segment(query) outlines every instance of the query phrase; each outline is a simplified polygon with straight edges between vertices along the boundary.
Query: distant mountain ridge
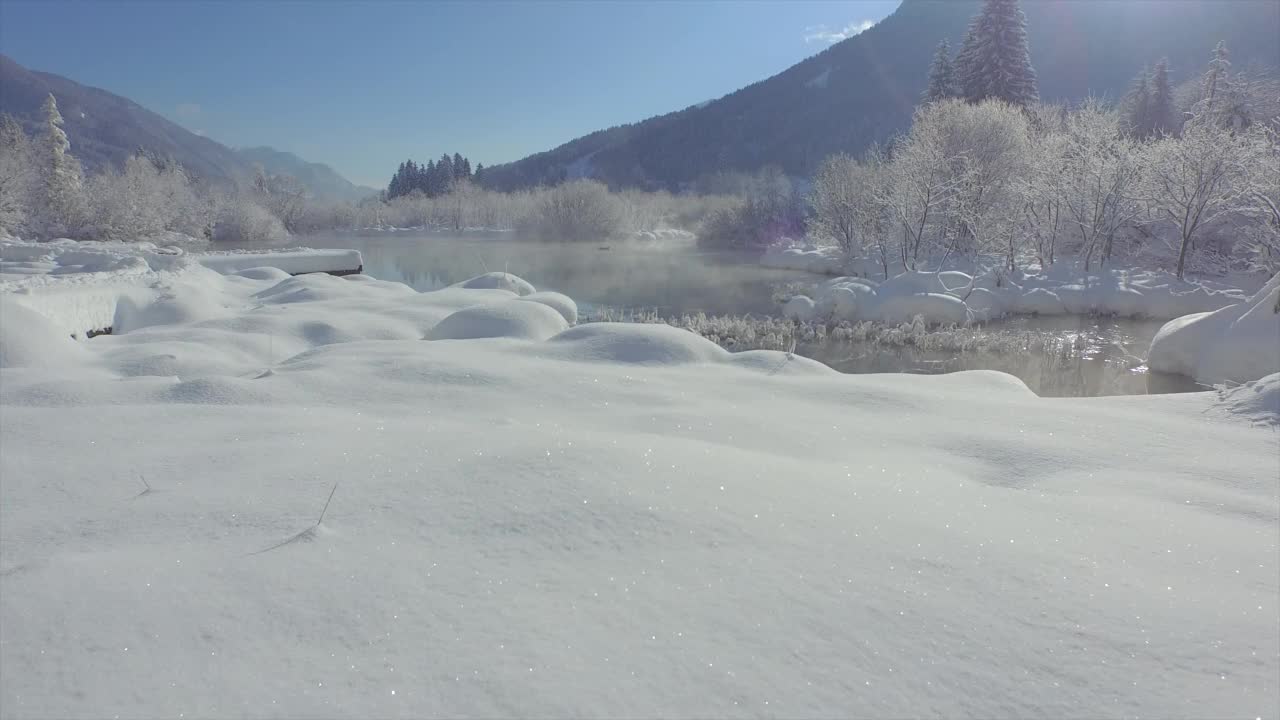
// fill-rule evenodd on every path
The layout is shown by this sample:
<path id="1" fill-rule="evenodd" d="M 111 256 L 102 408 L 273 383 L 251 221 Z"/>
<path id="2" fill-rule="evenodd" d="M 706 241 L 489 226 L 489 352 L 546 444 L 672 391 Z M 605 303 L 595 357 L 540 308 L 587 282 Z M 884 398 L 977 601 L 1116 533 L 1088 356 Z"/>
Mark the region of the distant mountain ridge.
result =
<path id="1" fill-rule="evenodd" d="M 248 163 L 261 165 L 268 173 L 291 175 L 318 196 L 355 202 L 378 193 L 377 189 L 365 186 L 359 186 L 349 181 L 326 164 L 307 161 L 290 152 L 282 151 L 266 146 L 236 149 L 237 154 Z"/>
<path id="2" fill-rule="evenodd" d="M 858 153 L 874 142 L 884 142 L 907 126 L 926 81 L 929 64 L 938 42 L 946 37 L 958 48 L 971 18 L 981 6 L 981 0 L 904 0 L 898 10 L 870 29 L 837 44 L 769 78 L 715 100 L 663 115 L 591 133 L 548 151 L 486 169 L 486 185 L 500 189 L 526 187 L 588 174 L 612 185 L 680 189 L 705 174 L 721 170 L 752 171 L 770 163 L 795 176 L 809 176 L 826 156 L 838 152 Z M 1238 67 L 1252 62 L 1280 63 L 1280 3 L 1273 0 L 1180 0 L 1176 2 L 1090 2 L 1083 0 L 1027 0 L 1021 4 L 1027 16 L 1032 60 L 1038 73 L 1041 96 L 1048 100 L 1077 101 L 1091 95 L 1116 99 L 1123 95 L 1142 65 L 1168 55 L 1176 82 L 1202 71 L 1216 42 L 1225 40 Z"/>
<path id="3" fill-rule="evenodd" d="M 42 103 L 50 92 L 57 100 L 74 154 L 91 174 L 109 167 L 122 168 L 125 160 L 140 148 L 177 161 L 196 179 L 219 185 L 239 185 L 250 181 L 254 173 L 254 162 L 259 162 L 270 172 L 296 174 L 279 168 L 293 168 L 299 172 L 298 178 L 317 198 L 354 200 L 377 191 L 354 185 L 327 166 L 304 161 L 289 153 L 258 153 L 264 147 L 239 152 L 208 138 L 198 135 L 126 98 L 101 89 L 83 85 L 59 75 L 31 70 L 0 54 L 0 111 L 12 115 L 30 132 L 40 132 Z"/>

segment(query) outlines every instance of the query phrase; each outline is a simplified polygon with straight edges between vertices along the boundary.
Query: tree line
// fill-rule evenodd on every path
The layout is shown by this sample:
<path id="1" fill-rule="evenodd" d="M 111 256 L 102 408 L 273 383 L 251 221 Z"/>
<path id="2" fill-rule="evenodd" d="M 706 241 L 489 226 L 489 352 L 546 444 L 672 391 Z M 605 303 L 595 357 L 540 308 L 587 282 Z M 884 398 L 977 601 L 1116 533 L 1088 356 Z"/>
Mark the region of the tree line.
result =
<path id="1" fill-rule="evenodd" d="M 385 195 L 388 200 L 418 192 L 430 197 L 438 197 L 451 191 L 456 183 L 467 181 L 479 182 L 483 180 L 484 170 L 483 164 L 477 164 L 474 173 L 469 159 L 456 152 L 451 156 L 446 153 L 437 161 L 432 159 L 425 165 L 420 165 L 411 159 L 401 163 L 389 182 Z"/>

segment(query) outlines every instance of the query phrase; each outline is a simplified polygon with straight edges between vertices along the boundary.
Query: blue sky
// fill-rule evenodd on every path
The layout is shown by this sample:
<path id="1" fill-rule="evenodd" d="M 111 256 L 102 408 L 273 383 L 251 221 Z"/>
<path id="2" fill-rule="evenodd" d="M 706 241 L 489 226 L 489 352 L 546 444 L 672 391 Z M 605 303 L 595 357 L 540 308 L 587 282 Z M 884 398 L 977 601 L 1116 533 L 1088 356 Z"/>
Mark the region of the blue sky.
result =
<path id="1" fill-rule="evenodd" d="M 231 146 L 269 145 L 329 164 L 355 182 L 381 186 L 401 160 L 459 152 L 487 165 L 517 159 L 597 129 L 641 119 L 715 98 L 773 74 L 890 14 L 901 0 L 754 2 L 452 2 L 351 0 L 250 2 L 246 0 L 120 2 L 112 0 L 0 0 L 0 51 L 29 68 L 52 72 L 123 95 L 192 129 Z"/>

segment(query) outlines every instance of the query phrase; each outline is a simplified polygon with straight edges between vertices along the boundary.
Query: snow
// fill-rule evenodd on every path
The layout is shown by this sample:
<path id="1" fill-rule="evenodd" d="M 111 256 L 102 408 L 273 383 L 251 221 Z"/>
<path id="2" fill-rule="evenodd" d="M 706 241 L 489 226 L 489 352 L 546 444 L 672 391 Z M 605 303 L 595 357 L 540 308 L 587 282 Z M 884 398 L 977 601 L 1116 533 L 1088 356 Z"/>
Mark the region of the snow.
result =
<path id="1" fill-rule="evenodd" d="M 526 281 L 514 275 L 504 272 L 489 272 L 455 285 L 454 287 L 469 289 L 502 289 L 522 296 L 531 294 L 535 292 L 534 287 Z"/>
<path id="2" fill-rule="evenodd" d="M 976 321 L 987 321 L 1014 314 L 1065 315 L 1097 314 L 1166 319 L 1193 312 L 1213 310 L 1240 302 L 1246 297 L 1237 289 L 1215 289 L 1180 280 L 1163 273 L 1128 270 L 1110 270 L 1086 274 L 1069 271 L 1037 274 L 984 272 L 976 276 L 957 271 L 927 272 L 905 272 L 878 283 L 865 277 L 839 276 L 820 285 L 814 298 L 818 319 L 896 322 L 913 319 L 908 314 L 915 313 L 931 324 L 964 324 Z M 788 258 L 809 257 L 814 264 L 837 262 L 830 250 L 790 250 L 782 254 Z M 856 304 L 841 296 L 845 289 L 859 293 Z M 786 266 L 803 270 L 801 261 Z"/>
<path id="3" fill-rule="evenodd" d="M 427 333 L 426 340 L 466 339 L 507 337 L 534 340 L 545 340 L 567 328 L 568 324 L 563 316 L 552 307 L 534 302 L 523 302 L 513 296 L 508 302 L 464 308 L 449 315 Z"/>
<path id="4" fill-rule="evenodd" d="M 147 322 L 119 334 L 72 342 L 53 320 L 0 296 L 0 401 L 0 715 L 7 717 L 408 717 L 441 716 L 743 717 L 1040 716 L 1275 717 L 1280 711 L 1280 627 L 1275 429 L 1255 425 L 1247 391 L 1065 400 L 1038 398 L 1012 376 L 987 371 L 938 376 L 842 375 L 808 359 L 767 351 L 732 354 L 697 336 L 665 325 L 586 324 L 543 335 L 569 323 L 550 303 L 518 299 L 524 280 L 490 277 L 427 293 L 361 276 L 220 274 L 192 266 L 157 294 L 170 308 L 129 310 Z M 502 337 L 424 341 L 452 326 Z M 1275 376 L 1253 386 L 1254 396 L 1274 398 Z"/>
<path id="5" fill-rule="evenodd" d="M 1153 339 L 1148 354 L 1150 368 L 1155 370 L 1186 375 L 1205 383 L 1240 382 L 1255 380 L 1280 371 L 1280 275 L 1276 275 L 1247 301 L 1225 307 L 1215 311 L 1189 314 L 1166 323 Z"/>
<path id="6" fill-rule="evenodd" d="M 114 327 L 118 322 L 150 324 L 154 321 L 141 316 L 147 312 L 176 313 L 174 319 L 196 320 L 194 304 L 205 306 L 191 298 L 208 289 L 204 275 L 212 271 L 254 279 L 280 279 L 296 273 L 358 270 L 362 262 L 358 251 L 293 248 L 280 251 L 248 250 L 193 252 L 202 242 L 171 232 L 161 239 L 172 244 L 161 247 L 152 242 L 124 243 L 59 240 L 41 243 L 25 242 L 11 238 L 0 239 L 0 292 L 7 302 L 19 303 L 46 316 L 65 334 L 77 336 Z"/>
<path id="7" fill-rule="evenodd" d="M 56 327 L 45 316 L 16 302 L 0 302 L 0 368 L 36 367 L 54 364 L 69 364 L 80 358 L 83 351 L 80 345 Z"/>
<path id="8" fill-rule="evenodd" d="M 819 248 L 808 246 L 803 248 L 794 247 L 771 248 L 761 256 L 760 264 L 765 267 L 792 270 L 830 275 L 844 274 L 845 260 L 838 248 L 829 247 Z"/>
<path id="9" fill-rule="evenodd" d="M 200 254 L 196 259 L 199 263 L 222 274 L 228 274 L 268 265 L 292 274 L 343 272 L 357 273 L 364 267 L 361 255 L 358 250 L 330 249 L 293 248 L 278 250 L 241 250 L 217 251 Z"/>
<path id="10" fill-rule="evenodd" d="M 1221 390 L 1218 405 L 1227 412 L 1244 418 L 1257 425 L 1280 426 L 1280 373 L 1273 373 L 1255 381 Z"/>

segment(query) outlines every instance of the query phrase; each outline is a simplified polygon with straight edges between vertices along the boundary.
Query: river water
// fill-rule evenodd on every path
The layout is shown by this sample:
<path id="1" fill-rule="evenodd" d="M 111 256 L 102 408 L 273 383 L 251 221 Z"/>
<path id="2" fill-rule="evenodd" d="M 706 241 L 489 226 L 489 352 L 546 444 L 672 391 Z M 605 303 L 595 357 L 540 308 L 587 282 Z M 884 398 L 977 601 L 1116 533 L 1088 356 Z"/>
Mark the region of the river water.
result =
<path id="1" fill-rule="evenodd" d="M 347 233 L 310 236 L 301 241 L 308 246 L 352 248 L 362 251 L 365 273 L 380 279 L 402 282 L 423 291 L 446 286 L 488 271 L 507 271 L 522 277 L 541 290 L 559 291 L 575 299 L 584 318 L 642 313 L 650 318 L 689 315 L 778 317 L 777 294 L 813 285 L 825 279 L 807 273 L 761 268 L 754 257 L 736 252 L 705 251 L 686 241 L 634 241 L 593 244 L 539 243 L 514 239 L 504 234 L 449 235 L 435 232 L 405 231 L 373 234 Z M 962 351 L 928 342 L 903 344 L 864 340 L 799 343 L 796 351 L 848 373 L 893 372 L 934 373 L 992 368 L 1016 375 L 1042 396 L 1087 396 L 1195 391 L 1202 389 L 1188 378 L 1152 373 L 1145 366 L 1146 349 L 1163 322 L 1068 315 L 1064 317 L 1024 317 L 1001 321 L 967 332 Z"/>

